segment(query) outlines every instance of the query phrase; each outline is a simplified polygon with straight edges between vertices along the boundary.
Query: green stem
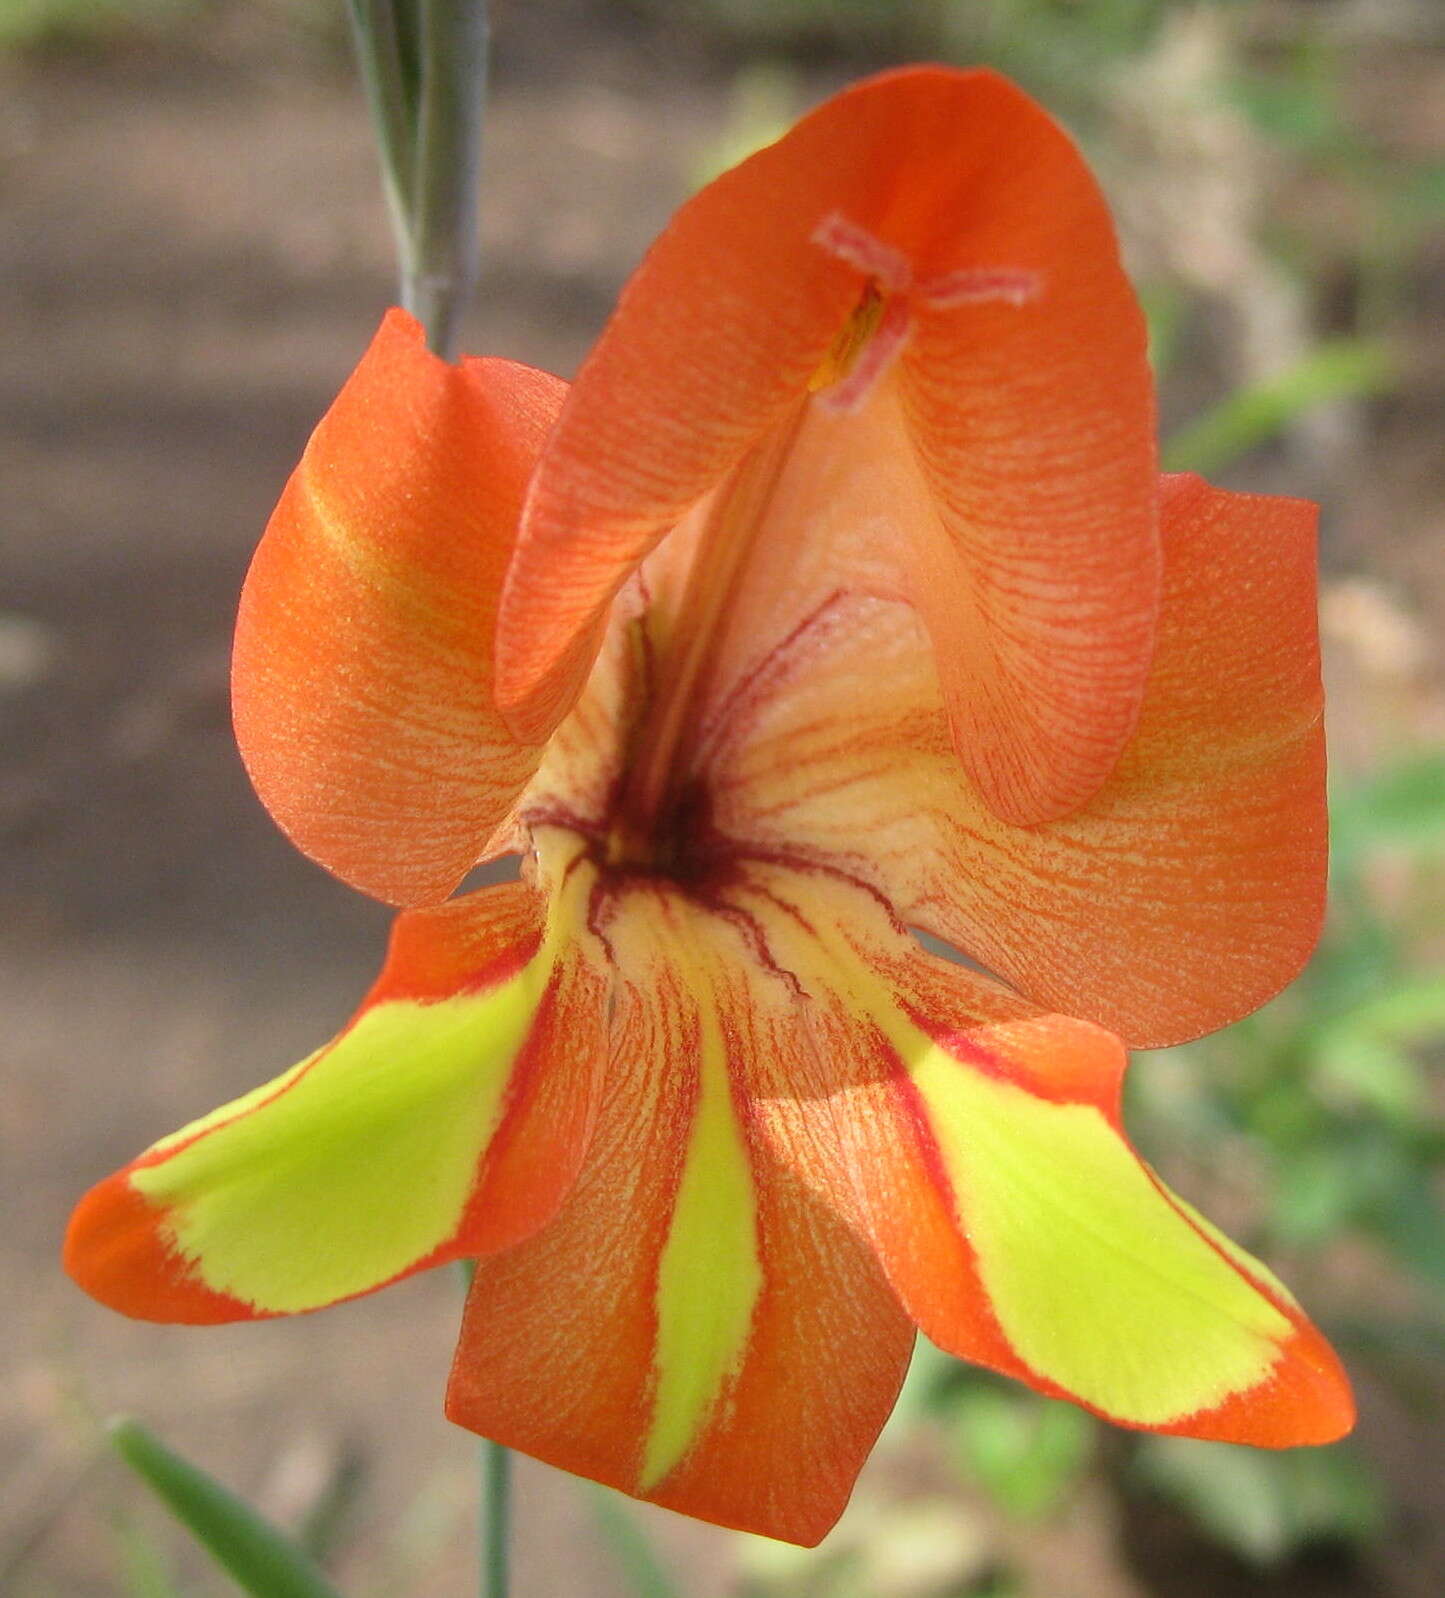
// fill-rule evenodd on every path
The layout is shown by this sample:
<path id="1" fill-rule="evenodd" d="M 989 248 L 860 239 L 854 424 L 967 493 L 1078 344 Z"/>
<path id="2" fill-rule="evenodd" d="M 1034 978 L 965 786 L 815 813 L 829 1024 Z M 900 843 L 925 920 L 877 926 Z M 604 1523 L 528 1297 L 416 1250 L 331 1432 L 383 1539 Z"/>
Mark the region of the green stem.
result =
<path id="1" fill-rule="evenodd" d="M 480 265 L 478 207 L 489 29 L 486 0 L 348 0 L 364 85 L 380 149 L 386 193 L 397 241 L 402 304 L 422 322 L 430 349 L 447 361 L 455 356 L 461 314 L 477 280 Z M 510 1454 L 506 1448 L 487 1440 L 482 1443 L 481 1598 L 507 1598 L 509 1583 Z M 464 1260 L 462 1272 L 469 1284 L 475 1265 Z"/>
<path id="2" fill-rule="evenodd" d="M 482 1499 L 481 1530 L 482 1562 L 480 1585 L 481 1598 L 507 1598 L 509 1590 L 509 1531 L 511 1488 L 511 1453 L 505 1446 L 484 1439 L 481 1445 Z"/>
<path id="3" fill-rule="evenodd" d="M 445 359 L 454 358 L 462 312 L 477 280 L 479 265 L 478 200 L 489 30 L 486 0 L 350 0 L 359 60 L 380 148 L 387 196 L 398 244 L 402 304 L 422 321 L 430 348 Z"/>
<path id="4" fill-rule="evenodd" d="M 426 327 L 430 348 L 447 360 L 454 356 L 461 312 L 476 283 L 480 263 L 478 217 L 480 166 L 489 28 L 485 0 L 424 0 L 421 24 L 422 81 L 417 117 L 410 261 L 404 264 L 403 300 Z"/>
<path id="5" fill-rule="evenodd" d="M 411 26 L 410 15 L 400 19 L 392 0 L 348 0 L 354 39 L 367 101 L 380 152 L 384 190 L 399 255 L 404 260 L 410 253 L 410 220 L 413 200 L 412 186 L 415 163 L 416 82 L 403 53 L 403 26 Z"/>
<path id="6" fill-rule="evenodd" d="M 507 1598 L 509 1591 L 511 1476 L 511 1452 L 506 1447 L 488 1439 L 482 1439 L 480 1446 L 481 1507 L 479 1530 L 480 1542 L 480 1598 Z M 465 1288 L 469 1292 L 476 1268 L 475 1260 L 458 1261 Z"/>

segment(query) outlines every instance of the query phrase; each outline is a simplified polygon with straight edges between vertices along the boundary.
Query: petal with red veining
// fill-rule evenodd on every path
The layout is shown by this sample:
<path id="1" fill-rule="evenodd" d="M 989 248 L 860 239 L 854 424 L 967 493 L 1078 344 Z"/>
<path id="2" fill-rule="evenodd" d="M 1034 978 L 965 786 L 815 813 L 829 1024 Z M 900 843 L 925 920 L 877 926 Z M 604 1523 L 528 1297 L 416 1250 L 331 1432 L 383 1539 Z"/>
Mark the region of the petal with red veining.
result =
<path id="1" fill-rule="evenodd" d="M 581 1161 L 596 1104 L 606 986 L 573 944 L 576 898 L 566 898 L 546 917 L 532 889 L 514 884 L 481 891 L 437 910 L 410 912 L 398 920 L 386 966 L 354 1019 L 337 1038 L 282 1076 L 163 1140 L 87 1194 L 72 1219 L 64 1256 L 69 1273 L 95 1297 L 134 1317 L 166 1321 L 213 1322 L 299 1312 L 354 1296 L 431 1265 L 508 1246 L 543 1226 L 559 1206 Z"/>
<path id="2" fill-rule="evenodd" d="M 960 754 L 990 806 L 1011 821 L 1033 821 L 1075 808 L 1103 783 L 1133 725 L 1148 668 L 1158 593 L 1152 402 L 1141 315 L 1122 272 L 1105 204 L 1073 144 L 1037 106 L 995 74 L 926 67 L 888 73 L 843 92 L 683 206 L 647 256 L 579 375 L 539 464 L 503 599 L 498 638 L 498 696 L 518 732 L 540 737 L 576 697 L 601 637 L 608 602 L 649 548 L 771 434 L 790 426 L 804 405 L 815 451 L 845 459 L 858 437 L 908 481 L 908 495 L 879 526 L 877 544 L 893 586 L 920 608 L 933 639 Z M 867 338 L 879 292 L 905 314 L 891 365 L 879 361 L 872 402 L 839 408 L 808 398 L 843 344 Z M 869 474 L 856 470 L 837 486 L 833 517 L 846 519 Z M 985 290 L 989 282 L 1032 285 L 1028 293 Z"/>
<path id="3" fill-rule="evenodd" d="M 427 352 L 413 319 L 393 310 L 318 428 L 274 513 L 247 575 L 237 622 L 232 676 L 235 725 L 240 751 L 262 801 L 295 844 L 353 886 L 395 904 L 442 900 L 482 856 L 535 768 L 540 751 L 517 741 L 504 727 L 493 702 L 492 641 L 497 602 L 529 474 L 566 387 L 557 378 L 504 360 L 477 360 L 451 366 Z"/>

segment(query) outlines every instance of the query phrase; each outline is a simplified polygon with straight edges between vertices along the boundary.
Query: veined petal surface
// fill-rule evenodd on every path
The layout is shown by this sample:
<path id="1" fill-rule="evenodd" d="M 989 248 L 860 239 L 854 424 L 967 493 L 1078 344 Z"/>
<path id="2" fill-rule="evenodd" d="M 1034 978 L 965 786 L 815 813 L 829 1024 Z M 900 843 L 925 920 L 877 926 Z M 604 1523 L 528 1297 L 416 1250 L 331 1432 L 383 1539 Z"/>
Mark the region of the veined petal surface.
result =
<path id="1" fill-rule="evenodd" d="M 1229 1023 L 1266 1000 L 1296 974 L 1319 936 L 1325 883 L 1324 751 L 1314 593 L 1314 509 L 1303 502 L 1221 492 L 1191 476 L 1162 480 L 1165 581 L 1158 647 L 1137 732 L 1109 781 L 1088 805 L 1063 820 L 1024 830 L 1002 824 L 952 763 L 937 678 L 922 631 L 902 606 L 836 595 L 734 693 L 711 741 L 709 787 L 715 826 L 729 835 L 834 861 L 881 889 L 906 920 L 946 939 L 1046 1008 L 1099 1022 L 1137 1047 L 1177 1042 Z"/>
<path id="2" fill-rule="evenodd" d="M 498 635 L 499 698 L 519 733 L 541 735 L 575 698 L 601 638 L 608 602 L 650 547 L 771 434 L 805 419 L 811 452 L 845 462 L 859 443 L 906 477 L 909 494 L 872 528 L 882 582 L 920 608 L 935 648 L 958 751 L 989 807 L 1012 822 L 1033 822 L 1077 807 L 1103 783 L 1134 723 L 1148 669 L 1158 595 L 1152 401 L 1141 316 L 1122 272 L 1105 204 L 1072 143 L 1037 106 L 995 74 L 920 67 L 882 75 L 843 92 L 685 205 L 648 254 L 579 375 L 540 462 L 504 595 Z M 872 304 L 885 302 L 882 324 L 901 328 L 896 359 L 856 415 L 830 408 L 812 390 L 854 336 L 867 348 Z M 841 473 L 837 519 L 868 486 L 864 471 Z M 991 295 L 981 287 L 996 277 L 1030 289 Z"/>
<path id="3" fill-rule="evenodd" d="M 246 580 L 238 617 L 233 660 L 233 704 L 238 745 L 258 793 L 280 826 L 300 848 L 350 884 L 393 904 L 441 901 L 483 854 L 536 765 L 538 750 L 518 742 L 501 722 L 493 701 L 492 637 L 497 603 L 529 474 L 566 387 L 559 379 L 504 360 L 477 360 L 451 366 L 427 352 L 415 320 L 394 310 L 315 433 L 268 526 Z"/>
<path id="4" fill-rule="evenodd" d="M 814 1068 L 767 1108 L 781 1155 L 868 1232 L 901 1299 L 922 1330 L 945 1349 L 1077 1402 L 1120 1425 L 1267 1446 L 1322 1443 L 1340 1436 L 1354 1421 L 1349 1386 L 1329 1346 L 1277 1281 L 1170 1193 L 1130 1147 L 1119 1120 L 1119 1091 L 1126 1058 L 1118 1040 L 1089 1023 L 1041 1012 L 990 980 L 923 954 L 865 887 L 830 874 L 765 866 L 752 869 L 734 899 L 757 922 L 779 967 L 793 971 L 818 1000 L 803 1013 L 814 1042 Z"/>
<path id="5" fill-rule="evenodd" d="M 607 1084 L 592 1150 L 570 1198 L 554 1222 L 528 1242 L 479 1263 L 447 1399 L 452 1420 L 562 1467 L 700 1518 L 810 1545 L 836 1518 L 898 1392 L 912 1343 L 913 1331 L 865 1243 L 758 1139 L 760 1102 L 783 1088 L 800 1043 L 790 989 L 779 974 L 758 970 L 746 926 L 660 885 L 637 884 L 596 920 L 620 973 Z"/>
<path id="6" fill-rule="evenodd" d="M 574 950 L 581 878 L 546 917 L 534 891 L 521 883 L 486 889 L 438 909 L 401 916 L 383 972 L 352 1022 L 336 1039 L 274 1081 L 185 1127 L 91 1190 L 77 1208 L 66 1243 L 66 1268 L 91 1295 L 131 1316 L 164 1321 L 213 1322 L 299 1312 L 363 1293 L 418 1269 L 508 1246 L 545 1224 L 560 1204 L 582 1159 L 600 1085 L 606 983 Z"/>

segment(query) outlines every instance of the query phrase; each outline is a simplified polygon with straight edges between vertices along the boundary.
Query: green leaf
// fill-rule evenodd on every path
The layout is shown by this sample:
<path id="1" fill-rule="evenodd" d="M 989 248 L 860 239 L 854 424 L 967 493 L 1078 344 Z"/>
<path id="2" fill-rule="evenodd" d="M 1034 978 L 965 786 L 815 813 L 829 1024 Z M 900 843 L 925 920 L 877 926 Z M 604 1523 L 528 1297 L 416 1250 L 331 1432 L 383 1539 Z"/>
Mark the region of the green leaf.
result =
<path id="1" fill-rule="evenodd" d="M 1036 1519 L 1050 1512 L 1067 1493 L 1086 1463 L 1093 1436 L 1093 1422 L 1075 1406 L 1005 1389 L 981 1378 L 958 1391 L 952 1410 L 952 1435 L 962 1468 L 1008 1513 L 1020 1519 Z"/>
<path id="2" fill-rule="evenodd" d="M 1231 1445 L 1174 1437 L 1149 1437 L 1141 1441 L 1133 1460 L 1136 1478 L 1189 1514 L 1204 1531 L 1239 1556 L 1261 1567 L 1279 1563 L 1311 1543 L 1330 1541 L 1361 1545 L 1376 1539 L 1382 1531 L 1383 1509 L 1380 1489 L 1364 1465 L 1346 1448 L 1305 1448 L 1274 1454 Z"/>
<path id="3" fill-rule="evenodd" d="M 906 1437 L 930 1415 L 948 1406 L 948 1399 L 963 1365 L 920 1334 L 917 1339 L 904 1384 L 879 1440 L 883 1444 Z"/>
<path id="4" fill-rule="evenodd" d="M 1398 932 L 1355 901 L 1353 895 L 1342 892 L 1337 875 L 1325 938 L 1303 975 L 1301 985 L 1294 993 L 1299 1016 L 1298 1039 L 1307 1049 L 1321 1029 L 1335 1024 L 1397 980 L 1404 957 Z"/>
<path id="5" fill-rule="evenodd" d="M 313 1562 L 281 1532 L 261 1517 L 249 1504 L 180 1456 L 134 1419 L 118 1418 L 107 1429 L 118 1453 L 244 1590 L 260 1598 L 340 1598 L 337 1592 Z"/>
<path id="6" fill-rule="evenodd" d="M 1272 138 L 1317 155 L 1326 155 L 1358 143 L 1352 129 L 1342 118 L 1332 85 L 1327 86 L 1311 80 L 1254 77 L 1237 79 L 1230 85 L 1230 96 L 1260 130 Z"/>
<path id="7" fill-rule="evenodd" d="M 1400 983 L 1355 1010 L 1350 1026 L 1382 1040 L 1401 1044 L 1426 1041 L 1435 1036 L 1445 1035 L 1445 978 L 1427 977 Z"/>
<path id="8" fill-rule="evenodd" d="M 650 1540 L 616 1493 L 606 1488 L 591 1487 L 595 1521 L 630 1591 L 637 1598 L 681 1598 L 681 1589 L 675 1584 L 657 1556 Z"/>
<path id="9" fill-rule="evenodd" d="M 1406 757 L 1365 781 L 1336 796 L 1331 807 L 1332 847 L 1336 868 L 1350 868 L 1361 851 L 1372 846 L 1386 846 L 1426 855 L 1445 853 L 1445 752 L 1433 751 Z"/>
<path id="10" fill-rule="evenodd" d="M 1179 347 L 1180 335 L 1188 316 L 1189 306 L 1187 297 L 1178 284 L 1170 281 L 1158 281 L 1142 286 L 1138 292 L 1145 315 L 1148 333 L 1148 358 L 1156 378 L 1162 380 L 1172 366 Z"/>
<path id="11" fill-rule="evenodd" d="M 1341 1229 L 1359 1207 L 1361 1200 L 1359 1181 L 1343 1150 L 1333 1145 L 1278 1155 L 1270 1218 L 1272 1235 L 1278 1244 L 1287 1247 L 1316 1246 Z"/>
<path id="12" fill-rule="evenodd" d="M 1429 1095 L 1425 1075 L 1418 1061 L 1402 1049 L 1363 1026 L 1340 1024 L 1328 1028 L 1317 1042 L 1315 1068 L 1317 1082 L 1324 1092 L 1406 1126 L 1418 1123 L 1427 1111 Z"/>
<path id="13" fill-rule="evenodd" d="M 1439 1198 L 1432 1179 L 1433 1174 L 1422 1161 L 1413 1164 L 1403 1172 L 1371 1218 L 1372 1229 L 1386 1242 L 1399 1261 L 1437 1289 L 1445 1288 L 1445 1229 L 1442 1225 Z"/>
<path id="14" fill-rule="evenodd" d="M 310 1558 L 324 1564 L 343 1547 L 349 1536 L 358 1511 L 367 1476 L 365 1460 L 361 1454 L 348 1449 L 337 1460 L 319 1492 L 307 1509 L 297 1528 L 296 1542 Z"/>
<path id="15" fill-rule="evenodd" d="M 1372 395 L 1389 389 L 1395 377 L 1395 364 L 1386 346 L 1375 340 L 1340 338 L 1320 343 L 1293 366 L 1278 375 L 1244 387 L 1174 435 L 1162 452 L 1166 471 L 1197 471 L 1207 475 L 1220 471 L 1250 451 L 1271 440 L 1299 416 L 1320 403 L 1334 399 Z"/>
<path id="16" fill-rule="evenodd" d="M 171 1577 L 163 1552 L 140 1525 L 129 1519 L 121 1519 L 115 1524 L 123 1574 L 122 1579 L 126 1598 L 180 1598 L 180 1594 Z"/>

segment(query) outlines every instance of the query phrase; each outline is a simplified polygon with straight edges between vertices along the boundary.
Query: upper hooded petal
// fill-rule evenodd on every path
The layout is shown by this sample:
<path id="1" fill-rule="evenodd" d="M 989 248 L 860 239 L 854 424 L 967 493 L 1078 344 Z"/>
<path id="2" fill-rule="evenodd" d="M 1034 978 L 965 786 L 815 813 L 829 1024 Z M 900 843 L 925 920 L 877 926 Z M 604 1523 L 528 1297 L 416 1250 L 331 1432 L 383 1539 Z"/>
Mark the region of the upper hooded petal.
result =
<path id="1" fill-rule="evenodd" d="M 64 1253 L 67 1270 L 92 1295 L 129 1316 L 161 1321 L 214 1322 L 299 1312 L 357 1295 L 429 1266 L 507 1246 L 541 1227 L 558 1208 L 582 1160 L 600 1083 L 606 984 L 576 951 L 576 898 L 563 898 L 546 920 L 533 890 L 511 883 L 398 919 L 385 968 L 355 1017 L 335 1039 L 282 1076 L 167 1137 L 85 1195 L 71 1222 Z"/>
<path id="2" fill-rule="evenodd" d="M 546 374 L 499 359 L 448 365 L 428 352 L 413 318 L 394 310 L 316 431 L 267 528 L 242 591 L 233 658 L 234 718 L 241 753 L 258 793 L 280 826 L 300 848 L 351 884 L 390 903 L 413 904 L 442 900 L 482 855 L 535 766 L 540 751 L 518 742 L 501 722 L 493 701 L 492 637 L 498 596 L 530 471 L 566 386 Z"/>
<path id="3" fill-rule="evenodd" d="M 607 1080 L 595 1138 L 574 1192 L 554 1222 L 528 1242 L 480 1262 L 471 1292 L 446 1406 L 452 1420 L 566 1469 L 703 1519 L 801 1543 L 816 1543 L 836 1519 L 895 1399 L 912 1345 L 912 1330 L 867 1247 L 841 1216 L 775 1157 L 757 1133 L 765 1102 L 796 1079 L 801 1038 L 782 979 L 759 969 L 745 929 L 660 886 L 638 888 L 596 922 L 619 970 Z"/>
<path id="4" fill-rule="evenodd" d="M 1100 1022 L 1138 1047 L 1176 1042 L 1222 1026 L 1261 1004 L 1296 974 L 1316 942 L 1323 914 L 1326 853 L 1324 756 L 1315 600 L 1314 508 L 1299 501 L 1220 492 L 1191 476 L 1162 480 L 1165 580 L 1158 646 L 1138 730 L 1109 781 L 1088 805 L 1063 820 L 1026 829 L 1004 825 L 952 766 L 933 664 L 916 624 L 899 605 L 839 599 L 764 663 L 732 700 L 714 742 L 709 778 L 716 824 L 726 832 L 830 858 L 878 885 L 907 921 L 938 934 L 1048 1008 Z"/>
<path id="5" fill-rule="evenodd" d="M 578 378 L 537 470 L 503 604 L 498 636 L 499 698 L 519 732 L 540 736 L 573 699 L 596 649 L 610 598 L 649 548 L 771 430 L 787 425 L 826 363 L 878 281 L 865 252 L 832 248 L 829 227 L 858 230 L 907 276 L 907 340 L 886 386 L 891 398 L 877 450 L 905 455 L 911 499 L 875 530 L 884 582 L 919 607 L 933 637 L 959 752 L 990 807 L 1014 821 L 1031 821 L 1075 807 L 1103 782 L 1134 722 L 1148 666 L 1158 588 L 1152 405 L 1141 316 L 1121 269 L 1105 204 L 1072 143 L 1036 105 L 993 73 L 917 68 L 886 74 L 840 94 L 682 207 L 638 270 Z M 925 293 L 926 286 L 971 281 L 994 271 L 1037 286 L 1026 303 Z M 843 441 L 879 419 L 810 413 L 806 426 Z"/>

